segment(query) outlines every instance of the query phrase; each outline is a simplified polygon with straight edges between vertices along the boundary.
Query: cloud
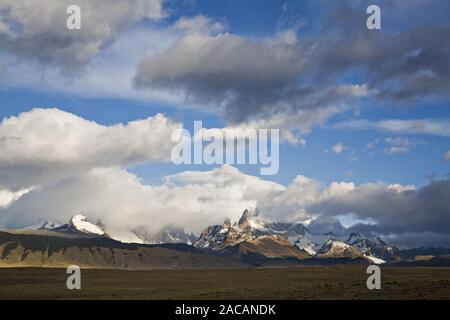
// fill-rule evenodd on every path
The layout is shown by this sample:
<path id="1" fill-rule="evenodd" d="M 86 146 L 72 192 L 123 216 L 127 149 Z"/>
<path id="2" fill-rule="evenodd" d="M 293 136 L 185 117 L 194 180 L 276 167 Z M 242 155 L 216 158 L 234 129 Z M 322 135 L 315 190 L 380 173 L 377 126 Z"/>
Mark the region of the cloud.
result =
<path id="1" fill-rule="evenodd" d="M 76 4 L 81 8 L 81 30 L 69 30 L 66 26 L 67 15 L 66 10 L 68 6 L 74 4 L 73 1 L 67 0 L 54 1 L 50 0 L 3 0 L 0 4 L 0 48 L 20 60 L 24 59 L 38 62 L 39 64 L 55 66 L 65 72 L 75 73 L 79 68 L 84 68 L 94 56 L 113 41 L 120 34 L 144 19 L 156 21 L 164 17 L 165 13 L 162 7 L 162 0 L 112 0 L 107 2 L 99 0 L 78 0 Z"/>
<path id="2" fill-rule="evenodd" d="M 113 42 L 92 58 L 85 72 L 70 75 L 64 74 L 56 67 L 47 66 L 43 68 L 30 61 L 16 61 L 10 56 L 0 56 L 0 86 L 9 89 L 26 88 L 33 91 L 69 94 L 78 97 L 128 99 L 141 102 L 155 101 L 172 104 L 181 108 L 180 99 L 174 95 L 170 95 L 159 90 L 137 91 L 132 85 L 131 80 L 135 72 L 136 65 L 143 55 L 158 51 L 172 44 L 179 35 L 171 29 L 158 28 L 154 27 L 150 28 L 139 25 L 134 29 L 121 33 Z"/>
<path id="3" fill-rule="evenodd" d="M 10 205 L 20 198 L 23 195 L 30 191 L 31 190 L 23 190 L 16 192 L 12 192 L 6 189 L 0 187 L 0 209 L 8 207 Z"/>
<path id="4" fill-rule="evenodd" d="M 361 2 L 357 4 L 344 1 L 336 5 L 329 6 L 322 25 L 323 31 L 318 39 L 311 40 L 313 47 L 313 66 L 318 67 L 318 72 L 324 76 L 331 77 L 338 75 L 350 70 L 359 70 L 371 89 L 376 89 L 379 98 L 397 102 L 414 101 L 420 98 L 438 95 L 450 97 L 450 45 L 445 39 L 450 30 L 448 19 L 440 22 L 436 21 L 434 25 L 423 19 L 428 13 L 432 17 L 436 12 L 439 17 L 444 16 L 439 11 L 423 1 L 415 5 L 397 2 L 383 5 L 383 17 L 392 16 L 391 21 L 398 21 L 399 16 L 409 12 L 418 19 L 413 19 L 414 23 L 408 23 L 396 24 L 396 29 L 390 29 L 387 23 L 383 23 L 381 32 L 374 32 L 365 28 L 365 20 L 368 16 L 361 14 L 368 6 Z M 411 6 L 416 9 L 410 12 Z"/>
<path id="5" fill-rule="evenodd" d="M 412 148 L 416 147 L 418 145 L 423 144 L 423 143 L 414 139 L 411 139 L 403 137 L 387 137 L 389 138 L 385 138 L 385 141 L 389 146 L 383 150 L 390 155 L 398 154 L 402 154 L 410 152 Z"/>
<path id="6" fill-rule="evenodd" d="M 438 239 L 444 241 L 450 227 L 450 180 L 433 182 L 421 188 L 396 184 L 370 183 L 358 185 L 351 182 L 334 182 L 326 186 L 316 180 L 299 175 L 287 186 L 245 174 L 228 165 L 208 171 L 188 171 L 169 176 L 159 185 L 144 185 L 137 176 L 119 167 L 95 168 L 42 185 L 22 195 L 13 201 L 9 192 L 1 192 L 2 199 L 8 198 L 9 205 L 0 210 L 0 226 L 23 227 L 43 218 L 65 221 L 73 214 L 84 213 L 94 219 L 100 219 L 114 229 L 144 225 L 155 231 L 167 224 L 176 224 L 184 226 L 190 231 L 199 232 L 209 225 L 219 223 L 228 218 L 236 221 L 244 209 L 257 207 L 261 215 L 269 221 L 298 222 L 311 225 L 311 229 L 323 231 L 332 228 L 335 232 L 340 230 L 336 217 L 352 214 L 357 220 L 374 221 L 371 225 L 363 224 L 352 225 L 349 230 L 391 239 L 400 244 L 417 233 L 416 243 L 430 243 L 435 238 L 434 246 L 442 244 Z"/>
<path id="7" fill-rule="evenodd" d="M 196 33 L 205 34 L 217 34 L 222 32 L 226 30 L 227 26 L 226 21 L 217 21 L 203 15 L 199 15 L 192 17 L 182 17 L 175 22 L 174 27 L 175 29 L 184 31 L 190 34 Z"/>
<path id="8" fill-rule="evenodd" d="M 346 228 L 343 226 L 339 220 L 333 217 L 327 216 L 323 215 L 325 216 L 320 216 L 316 219 L 312 221 L 307 226 L 309 231 L 314 234 L 324 234 L 329 232 L 333 232 L 335 235 L 339 235 L 346 234 L 347 232 Z"/>
<path id="9" fill-rule="evenodd" d="M 279 184 L 243 174 L 233 167 L 224 166 L 207 172 L 185 172 L 172 176 L 168 176 L 165 183 L 157 186 L 143 185 L 138 177 L 120 168 L 104 168 L 92 169 L 67 179 L 63 179 L 55 183 L 48 184 L 30 192 L 20 198 L 10 207 L 0 213 L 0 223 L 9 226 L 23 226 L 32 223 L 39 218 L 44 217 L 66 222 L 73 214 L 84 213 L 93 219 L 100 219 L 112 228 L 146 226 L 155 231 L 167 224 L 176 224 L 198 233 L 209 224 L 221 223 L 227 218 L 238 219 L 246 207 L 254 207 L 259 199 L 266 197 L 273 192 L 284 189 Z"/>
<path id="10" fill-rule="evenodd" d="M 338 143 L 332 146 L 331 151 L 337 154 L 341 154 L 344 151 L 348 149 L 349 148 L 345 146 L 341 143 Z"/>
<path id="11" fill-rule="evenodd" d="M 450 137 L 450 120 L 444 119 L 391 119 L 375 121 L 364 119 L 360 119 L 358 120 L 352 120 L 338 123 L 333 127 L 340 129 L 365 130 L 374 130 L 406 134 L 420 134 L 433 135 L 445 137 Z"/>
<path id="12" fill-rule="evenodd" d="M 319 34 L 297 38 L 297 29 L 288 29 L 266 39 L 255 39 L 228 33 L 208 34 L 195 32 L 211 22 L 204 17 L 192 18 L 187 25 L 194 25 L 193 30 L 166 49 L 143 59 L 137 69 L 134 83 L 138 89 L 157 89 L 177 95 L 187 104 L 198 105 L 220 112 L 229 124 L 237 125 L 242 123 L 255 126 L 265 125 L 278 126 L 297 136 L 307 133 L 312 127 L 322 124 L 332 116 L 349 108 L 355 108 L 361 98 L 371 96 L 392 102 L 415 102 L 420 98 L 436 96 L 450 96 L 450 46 L 444 37 L 450 31 L 448 23 L 416 27 L 407 24 L 401 28 L 384 32 L 374 32 L 364 27 L 366 16 L 360 6 L 351 6 L 347 3 L 326 10 Z M 344 76 L 349 73 L 358 73 L 359 82 L 348 82 Z M 404 5 L 389 4 L 390 9 L 399 12 Z M 422 2 L 422 10 L 427 10 Z"/>
<path id="13" fill-rule="evenodd" d="M 222 114 L 231 125 L 243 124 L 263 128 L 280 128 L 298 130 L 303 133 L 308 132 L 312 126 L 319 124 L 338 112 L 343 103 L 349 99 L 369 95 L 365 85 L 348 85 L 320 86 L 300 85 L 297 80 L 307 67 L 309 53 L 291 32 L 289 37 L 284 34 L 280 34 L 273 38 L 258 41 L 227 33 L 213 36 L 194 34 L 189 34 L 182 38 L 169 48 L 146 58 L 139 65 L 134 81 L 137 88 L 146 88 L 163 90 L 184 97 L 185 103 L 209 106 Z"/>
<path id="14" fill-rule="evenodd" d="M 435 181 L 419 189 L 415 189 L 407 186 L 378 184 L 363 184 L 338 195 L 324 196 L 309 209 L 313 212 L 320 212 L 330 215 L 340 215 L 352 213 L 359 219 L 374 219 L 384 233 L 427 232 L 440 233 L 444 234 L 448 232 L 450 225 L 450 180 Z"/>
<path id="15" fill-rule="evenodd" d="M 101 125 L 57 109 L 34 109 L 31 111 L 22 113 L 16 117 L 5 118 L 0 124 L 0 184 L 9 189 L 17 190 L 43 184 L 56 179 L 69 176 L 96 167 L 127 166 L 148 161 L 169 161 L 172 147 L 171 135 L 174 130 L 182 128 L 182 125 L 160 114 L 146 119 L 108 126 Z"/>

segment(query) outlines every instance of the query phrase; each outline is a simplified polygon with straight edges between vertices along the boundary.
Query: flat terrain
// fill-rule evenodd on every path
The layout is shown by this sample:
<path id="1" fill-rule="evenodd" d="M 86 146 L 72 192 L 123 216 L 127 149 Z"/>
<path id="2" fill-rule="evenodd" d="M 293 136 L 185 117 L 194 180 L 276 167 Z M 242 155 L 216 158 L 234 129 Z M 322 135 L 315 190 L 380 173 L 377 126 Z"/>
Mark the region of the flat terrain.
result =
<path id="1" fill-rule="evenodd" d="M 82 289 L 70 291 L 66 287 L 67 274 L 64 269 L 14 268 L 0 269 L 0 299 L 450 299 L 450 268 L 398 267 L 382 267 L 382 289 L 371 291 L 366 288 L 367 275 L 363 266 L 300 266 L 302 267 L 259 268 L 232 270 L 167 270 L 145 271 L 95 270 L 82 270 Z"/>

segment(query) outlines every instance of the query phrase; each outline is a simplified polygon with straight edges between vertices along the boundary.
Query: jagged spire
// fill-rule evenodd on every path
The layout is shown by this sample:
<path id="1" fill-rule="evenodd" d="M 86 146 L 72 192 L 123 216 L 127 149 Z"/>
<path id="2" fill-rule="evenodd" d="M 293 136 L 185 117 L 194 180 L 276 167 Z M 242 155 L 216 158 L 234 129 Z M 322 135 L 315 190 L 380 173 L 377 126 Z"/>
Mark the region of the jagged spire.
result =
<path id="1" fill-rule="evenodd" d="M 252 217 L 257 217 L 258 215 L 258 209 L 255 209 L 251 211 L 249 209 L 245 209 L 240 219 L 239 220 L 238 225 L 241 225 L 248 224 L 249 221 L 248 220 Z"/>

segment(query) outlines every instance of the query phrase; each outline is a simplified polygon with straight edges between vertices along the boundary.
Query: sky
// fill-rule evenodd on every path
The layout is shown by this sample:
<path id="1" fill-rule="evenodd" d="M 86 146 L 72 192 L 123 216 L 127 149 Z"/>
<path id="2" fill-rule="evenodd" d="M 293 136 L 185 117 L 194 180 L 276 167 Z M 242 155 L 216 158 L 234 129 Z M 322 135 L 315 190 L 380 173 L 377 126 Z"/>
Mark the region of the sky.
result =
<path id="1" fill-rule="evenodd" d="M 450 46 L 448 42 L 450 2 L 444 0 L 328 1 L 302 1 L 110 0 L 37 1 L 31 0 L 3 0 L 0 5 L 0 166 L 0 226 L 23 227 L 43 218 L 64 221 L 79 212 L 114 225 L 119 233 L 140 223 L 156 229 L 166 224 L 181 224 L 189 230 L 199 232 L 208 224 L 218 223 L 227 218 L 237 219 L 246 207 L 257 207 L 268 219 L 320 224 L 332 227 L 336 221 L 361 232 L 376 233 L 399 245 L 450 245 Z M 173 143 L 170 138 L 173 131 L 184 127 L 191 132 L 195 120 L 201 120 L 205 128 L 231 128 L 280 129 L 281 139 L 278 174 L 262 176 L 258 165 L 174 165 L 170 158 Z M 66 7 L 75 3 L 81 8 L 81 30 L 68 30 Z M 381 30 L 369 30 L 366 25 L 368 5 L 377 4 L 381 10 Z"/>

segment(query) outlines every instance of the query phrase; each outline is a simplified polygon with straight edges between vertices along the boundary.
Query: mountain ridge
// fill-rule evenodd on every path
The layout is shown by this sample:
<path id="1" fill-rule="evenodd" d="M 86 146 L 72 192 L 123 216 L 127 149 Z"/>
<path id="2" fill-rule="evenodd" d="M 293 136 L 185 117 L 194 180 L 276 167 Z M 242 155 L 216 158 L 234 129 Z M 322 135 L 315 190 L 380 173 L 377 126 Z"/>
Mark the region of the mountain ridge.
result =
<path id="1" fill-rule="evenodd" d="M 186 233 L 182 227 L 168 226 L 155 233 L 143 226 L 128 230 L 135 235 L 136 242 L 128 241 L 110 235 L 110 228 L 100 221 L 93 223 L 85 215 L 74 215 L 67 224 L 61 225 L 54 222 L 42 221 L 27 228 L 0 231 L 0 267 L 9 266 L 61 266 L 65 263 L 76 262 L 88 267 L 101 268 L 121 268 L 130 269 L 202 267 L 235 266 L 264 266 L 302 264 L 308 265 L 319 264 L 384 264 L 441 265 L 447 263 L 449 250 L 443 249 L 424 248 L 403 250 L 390 246 L 379 237 L 370 238 L 356 232 L 335 234 L 331 232 L 320 234 L 313 234 L 303 223 L 269 222 L 260 217 L 258 211 L 245 209 L 237 223 L 226 219 L 222 224 L 207 226 L 199 237 Z M 177 257 L 183 261 L 173 261 L 172 257 Z M 32 237 L 37 243 L 29 242 Z M 220 258 L 219 262 L 214 258 Z"/>

